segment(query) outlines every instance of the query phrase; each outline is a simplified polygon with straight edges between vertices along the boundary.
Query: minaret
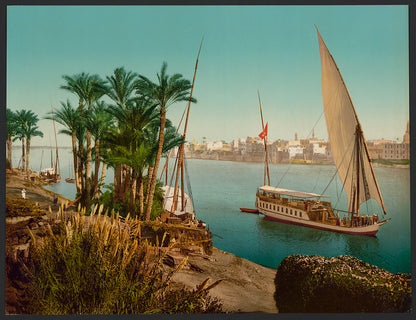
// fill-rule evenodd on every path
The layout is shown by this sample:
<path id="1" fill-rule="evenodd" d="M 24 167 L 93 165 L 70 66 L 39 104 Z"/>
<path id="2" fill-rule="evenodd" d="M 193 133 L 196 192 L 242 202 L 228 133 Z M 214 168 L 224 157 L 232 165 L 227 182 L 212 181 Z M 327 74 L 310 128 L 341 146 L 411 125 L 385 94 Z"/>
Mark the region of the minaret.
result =
<path id="1" fill-rule="evenodd" d="M 410 142 L 409 129 L 409 120 L 407 124 L 407 129 L 403 137 L 403 143 L 408 143 Z"/>
<path id="2" fill-rule="evenodd" d="M 313 127 L 312 140 L 315 140 L 314 128 Z"/>
<path id="3" fill-rule="evenodd" d="M 297 138 L 297 132 L 295 132 L 295 141 L 299 140 Z"/>

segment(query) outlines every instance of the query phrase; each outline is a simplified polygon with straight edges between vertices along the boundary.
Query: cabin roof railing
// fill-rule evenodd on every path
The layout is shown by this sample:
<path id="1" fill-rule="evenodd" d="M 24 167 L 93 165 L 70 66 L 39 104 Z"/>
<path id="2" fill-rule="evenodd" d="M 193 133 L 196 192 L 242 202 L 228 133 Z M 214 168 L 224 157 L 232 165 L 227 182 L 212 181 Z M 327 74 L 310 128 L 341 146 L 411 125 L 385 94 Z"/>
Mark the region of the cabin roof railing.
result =
<path id="1" fill-rule="evenodd" d="M 312 193 L 303 192 L 292 190 L 280 188 L 269 186 L 263 186 L 258 189 L 269 193 L 284 195 L 299 198 L 313 198 L 328 197 L 323 195 Z"/>

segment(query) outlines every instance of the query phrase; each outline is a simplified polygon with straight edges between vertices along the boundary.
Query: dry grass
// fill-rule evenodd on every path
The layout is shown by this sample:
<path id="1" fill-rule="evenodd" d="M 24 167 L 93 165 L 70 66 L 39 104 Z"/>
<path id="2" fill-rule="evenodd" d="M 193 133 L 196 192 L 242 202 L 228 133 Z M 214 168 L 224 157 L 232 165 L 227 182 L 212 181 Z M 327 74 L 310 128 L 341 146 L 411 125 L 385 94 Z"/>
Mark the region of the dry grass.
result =
<path id="1" fill-rule="evenodd" d="M 102 205 L 93 209 L 90 216 L 86 216 L 84 209 L 79 208 L 78 212 L 65 212 L 62 207 L 56 212 L 49 211 L 49 216 L 63 227 L 59 228 L 48 227 L 49 236 L 41 240 L 31 233 L 32 243 L 32 262 L 29 268 L 32 275 L 32 305 L 33 313 L 48 314 L 80 314 L 165 313 L 188 313 L 221 312 L 221 303 L 208 297 L 208 291 L 219 283 L 219 281 L 209 285 L 209 278 L 192 291 L 183 289 L 174 291 L 170 288 L 170 280 L 186 263 L 186 258 L 175 268 L 168 268 L 162 262 L 175 243 L 171 243 L 166 250 L 155 250 L 160 243 L 164 243 L 167 233 L 153 246 L 141 238 L 141 225 L 137 219 L 123 218 L 113 212 L 104 214 Z"/>

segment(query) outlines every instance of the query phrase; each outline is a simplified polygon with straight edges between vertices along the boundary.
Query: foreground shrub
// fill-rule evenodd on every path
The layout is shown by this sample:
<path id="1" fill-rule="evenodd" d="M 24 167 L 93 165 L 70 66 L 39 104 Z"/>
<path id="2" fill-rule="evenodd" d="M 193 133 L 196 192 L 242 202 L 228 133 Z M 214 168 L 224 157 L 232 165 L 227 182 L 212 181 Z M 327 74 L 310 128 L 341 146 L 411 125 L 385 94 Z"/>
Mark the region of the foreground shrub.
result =
<path id="1" fill-rule="evenodd" d="M 87 217 L 80 213 L 69 216 L 60 212 L 60 219 L 65 227 L 57 234 L 49 227 L 50 235 L 40 240 L 32 235 L 32 257 L 30 269 L 32 275 L 31 290 L 31 304 L 32 312 L 38 314 L 103 314 L 168 313 L 221 312 L 221 303 L 207 297 L 207 291 L 217 283 L 208 287 L 203 283 L 197 290 L 191 291 L 183 289 L 174 291 L 169 290 L 171 276 L 183 267 L 185 259 L 177 269 L 166 269 L 162 262 L 166 254 L 160 252 L 139 239 L 140 230 L 136 221 L 132 221 L 127 217 L 123 223 L 118 216 L 112 214 L 111 218 L 100 214 Z"/>
<path id="2" fill-rule="evenodd" d="M 329 258 L 319 256 L 293 255 L 284 259 L 280 264 L 277 270 L 275 280 L 276 289 L 275 294 L 276 305 L 280 313 L 289 312 L 341 312 L 345 313 L 358 312 L 411 312 L 411 279 L 409 274 L 392 273 L 350 256 L 341 256 Z"/>

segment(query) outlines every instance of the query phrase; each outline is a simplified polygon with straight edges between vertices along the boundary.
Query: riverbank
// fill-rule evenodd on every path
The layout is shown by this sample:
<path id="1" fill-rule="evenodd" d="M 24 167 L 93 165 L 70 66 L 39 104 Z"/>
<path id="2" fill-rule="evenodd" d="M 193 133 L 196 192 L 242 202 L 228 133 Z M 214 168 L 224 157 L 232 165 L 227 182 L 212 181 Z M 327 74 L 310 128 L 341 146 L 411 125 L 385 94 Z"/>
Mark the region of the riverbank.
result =
<path id="1" fill-rule="evenodd" d="M 210 290 L 210 295 L 221 300 L 224 312 L 260 312 L 273 313 L 277 312 L 273 296 L 274 292 L 274 278 L 277 270 L 267 268 L 218 249 L 214 248 L 211 255 L 199 254 L 188 255 L 188 261 L 187 266 L 173 276 L 174 286 L 183 286 L 193 289 L 204 280 L 209 277 L 212 283 L 218 280 L 222 280 L 220 284 Z M 26 202 L 31 202 L 42 210 L 57 210 L 59 205 L 68 200 L 58 195 L 58 203 L 53 204 L 54 193 L 43 188 L 40 180 L 30 181 L 19 170 L 7 171 L 6 178 L 6 199 L 22 199 L 21 190 L 26 189 Z M 12 247 L 25 245 L 30 239 L 24 234 L 27 227 L 31 225 L 36 227 L 44 223 L 41 217 L 35 219 L 31 218 L 18 224 L 13 224 L 6 222 L 6 252 L 13 251 Z M 20 282 L 16 284 L 7 277 L 6 282 L 6 313 L 24 313 L 24 303 L 27 299 L 26 295 L 27 287 Z M 178 260 L 186 257 L 177 253 Z M 6 265 L 6 269 L 13 267 Z"/>
<path id="2" fill-rule="evenodd" d="M 214 154 L 215 155 L 203 156 L 205 157 L 197 156 L 187 155 L 186 159 L 207 160 L 222 161 L 226 161 L 242 163 L 264 163 L 264 157 L 251 158 L 247 158 L 231 156 L 225 156 Z M 335 165 L 333 161 L 316 161 L 312 162 L 311 160 L 286 160 L 288 161 L 274 162 L 269 162 L 269 164 L 278 165 L 291 165 L 289 164 L 298 165 L 314 165 L 312 166 L 321 165 Z M 404 164 L 400 163 L 401 160 L 396 161 L 392 160 L 374 159 L 372 163 L 374 167 L 397 168 L 410 169 L 410 164 L 406 163 Z"/>

